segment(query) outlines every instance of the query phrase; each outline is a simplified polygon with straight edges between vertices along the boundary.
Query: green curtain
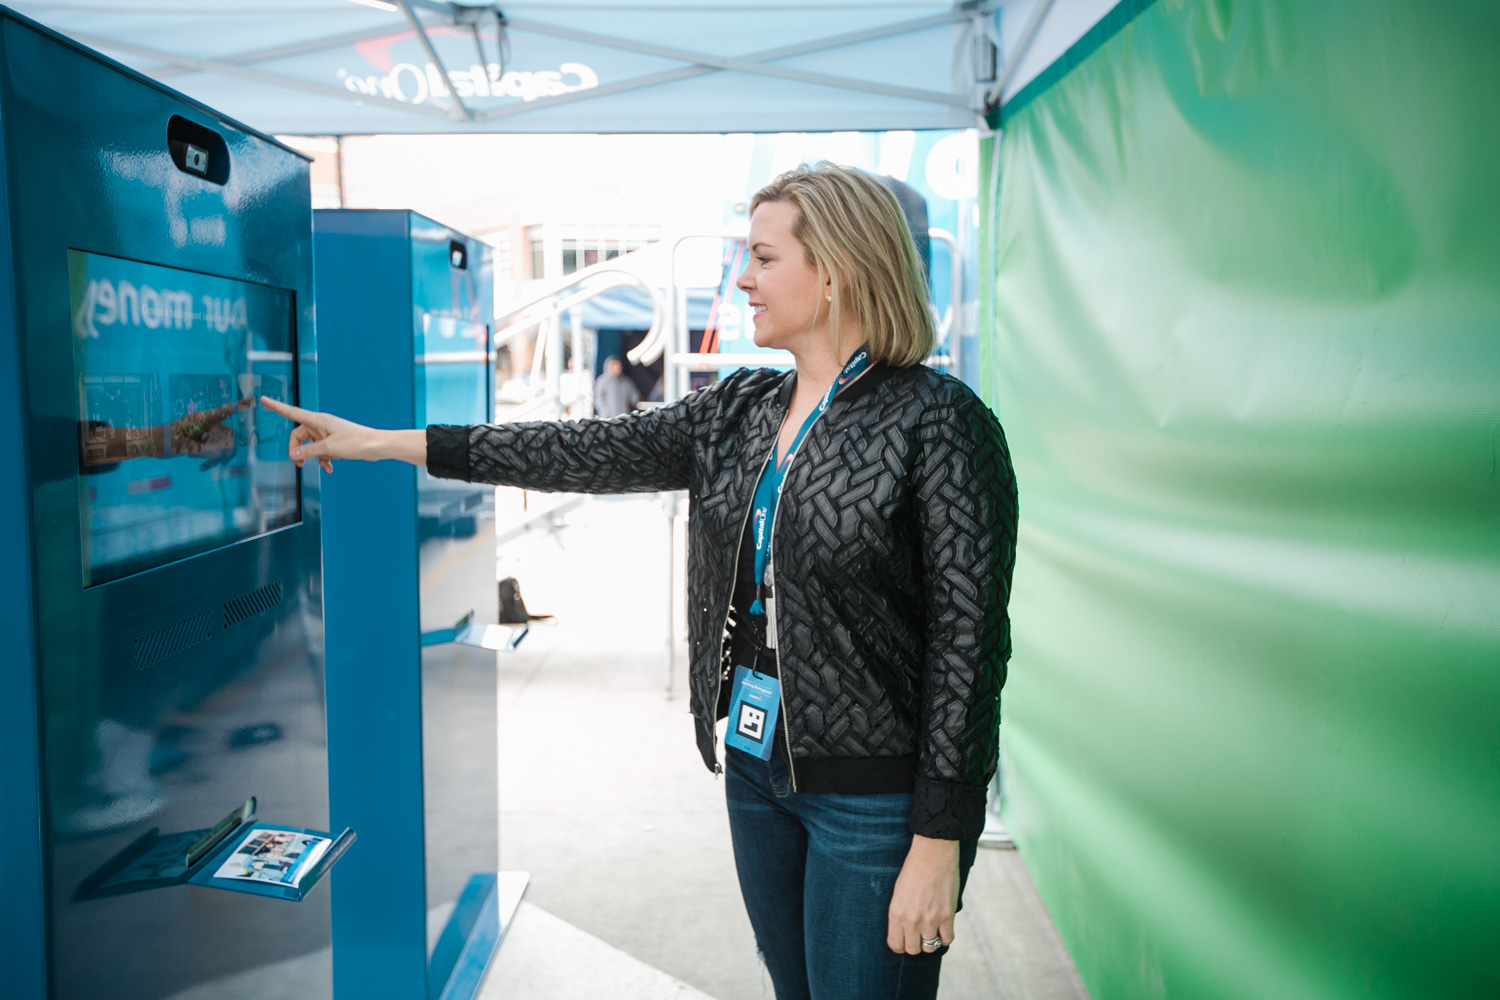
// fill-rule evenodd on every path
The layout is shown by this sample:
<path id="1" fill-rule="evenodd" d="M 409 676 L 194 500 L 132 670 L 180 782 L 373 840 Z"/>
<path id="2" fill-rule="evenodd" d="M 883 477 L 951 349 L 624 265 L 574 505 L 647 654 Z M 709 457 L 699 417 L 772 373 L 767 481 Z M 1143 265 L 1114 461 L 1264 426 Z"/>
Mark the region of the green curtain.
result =
<path id="1" fill-rule="evenodd" d="M 985 216 L 983 391 L 1007 427 L 1020 485 L 1021 537 L 1012 603 L 1016 649 L 1004 702 L 1008 817 L 1044 898 L 1095 1000 L 1166 997 L 1194 1000 L 1500 997 L 1500 283 L 1500 4 L 1335 0 L 1158 0 L 1135 8 L 1017 100 L 983 154 L 992 194 Z"/>

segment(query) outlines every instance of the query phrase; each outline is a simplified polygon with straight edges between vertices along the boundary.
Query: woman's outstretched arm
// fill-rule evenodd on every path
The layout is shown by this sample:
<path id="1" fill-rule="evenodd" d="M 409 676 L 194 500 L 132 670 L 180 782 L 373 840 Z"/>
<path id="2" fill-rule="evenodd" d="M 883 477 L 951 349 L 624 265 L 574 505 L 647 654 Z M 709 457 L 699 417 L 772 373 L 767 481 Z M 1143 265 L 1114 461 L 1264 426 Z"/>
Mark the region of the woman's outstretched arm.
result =
<path id="1" fill-rule="evenodd" d="M 316 460 L 330 474 L 335 460 L 399 460 L 428 469 L 433 476 L 548 491 L 593 492 L 636 492 L 687 487 L 687 400 L 662 409 L 609 420 L 551 421 L 465 426 L 434 425 L 417 430 L 384 430 L 368 427 L 337 416 L 265 399 L 265 406 L 297 423 L 289 437 L 289 456 L 300 468 L 306 460 Z"/>
<path id="2" fill-rule="evenodd" d="M 527 422 L 465 426 L 432 425 L 424 429 L 391 431 L 369 428 L 338 417 L 265 400 L 270 409 L 297 422 L 289 441 L 290 457 L 299 464 L 313 458 L 329 471 L 335 459 L 396 459 L 425 467 L 432 476 L 545 491 L 592 493 L 648 492 L 689 488 L 697 430 L 713 422 L 712 413 L 737 412 L 784 377 L 778 371 L 742 369 L 727 378 L 664 406 L 611 419 Z"/>
<path id="3" fill-rule="evenodd" d="M 426 432 L 422 430 L 383 430 L 364 426 L 331 414 L 307 410 L 263 396 L 260 404 L 296 423 L 289 440 L 289 455 L 299 468 L 309 459 L 316 459 L 325 472 L 332 472 L 332 461 L 338 459 L 373 461 L 395 459 L 425 468 L 427 462 Z"/>

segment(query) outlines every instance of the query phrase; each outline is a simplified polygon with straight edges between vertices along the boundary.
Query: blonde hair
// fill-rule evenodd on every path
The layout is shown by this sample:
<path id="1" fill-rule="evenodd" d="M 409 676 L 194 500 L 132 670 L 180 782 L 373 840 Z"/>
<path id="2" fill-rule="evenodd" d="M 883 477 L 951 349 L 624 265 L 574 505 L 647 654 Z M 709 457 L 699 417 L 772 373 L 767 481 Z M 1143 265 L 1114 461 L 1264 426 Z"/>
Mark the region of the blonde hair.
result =
<path id="1" fill-rule="evenodd" d="M 829 310 L 829 331 L 835 347 L 854 346 L 840 344 L 845 314 L 862 330 L 873 361 L 900 367 L 921 363 L 930 355 L 935 337 L 927 300 L 926 282 L 906 217 L 892 191 L 877 178 L 865 172 L 824 161 L 811 168 L 804 164 L 777 177 L 753 196 L 750 211 L 772 201 L 793 204 L 800 214 L 792 232 L 822 280 L 831 280 L 832 300 Z"/>

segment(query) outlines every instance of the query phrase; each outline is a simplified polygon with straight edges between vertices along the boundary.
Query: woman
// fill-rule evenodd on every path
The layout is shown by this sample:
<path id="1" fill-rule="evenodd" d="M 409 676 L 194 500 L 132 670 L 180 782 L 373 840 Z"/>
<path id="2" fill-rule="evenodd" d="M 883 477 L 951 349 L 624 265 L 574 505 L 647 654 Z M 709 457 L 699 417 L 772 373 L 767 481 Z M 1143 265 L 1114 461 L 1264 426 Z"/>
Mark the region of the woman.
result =
<path id="1" fill-rule="evenodd" d="M 924 284 L 909 229 L 894 196 L 877 179 L 856 170 L 826 164 L 781 175 L 752 201 L 748 265 L 736 283 L 749 295 L 757 345 L 791 352 L 795 373 L 743 370 L 665 407 L 614 419 L 381 432 L 266 400 L 267 405 L 300 422 L 291 435 L 292 459 L 402 459 L 441 476 L 545 490 L 612 492 L 688 489 L 691 495 L 689 589 L 692 705 L 700 751 L 710 769 L 724 772 L 735 858 L 746 906 L 779 1000 L 931 1000 L 983 821 L 986 785 L 996 766 L 1000 692 L 1010 649 L 1007 611 L 1016 525 L 1015 485 L 1002 432 L 991 412 L 961 382 L 921 366 L 934 343 Z M 721 768 L 714 725 L 729 717 Z"/>

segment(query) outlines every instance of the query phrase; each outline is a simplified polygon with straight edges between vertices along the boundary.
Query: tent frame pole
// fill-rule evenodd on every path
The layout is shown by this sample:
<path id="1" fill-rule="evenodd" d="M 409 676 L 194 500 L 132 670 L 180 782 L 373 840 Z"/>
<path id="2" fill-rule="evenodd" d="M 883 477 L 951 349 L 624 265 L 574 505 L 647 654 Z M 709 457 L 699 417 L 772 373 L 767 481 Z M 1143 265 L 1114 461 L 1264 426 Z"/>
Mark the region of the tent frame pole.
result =
<path id="1" fill-rule="evenodd" d="M 474 117 L 473 113 L 461 99 L 452 84 L 448 69 L 430 40 L 422 23 L 415 14 L 409 0 L 395 0 L 416 35 L 423 50 L 436 68 L 445 93 L 454 104 L 448 115 L 456 121 L 472 121 Z"/>
<path id="2" fill-rule="evenodd" d="M 446 94 L 455 105 L 449 110 L 412 104 L 249 68 L 251 63 L 302 55 L 389 34 L 390 28 L 346 32 L 317 39 L 204 60 L 120 41 L 74 34 L 83 43 L 158 60 L 164 64 L 147 72 L 160 80 L 195 72 L 212 73 L 364 104 L 393 108 L 426 117 L 477 123 L 488 122 L 564 104 L 663 84 L 726 70 L 963 109 L 974 110 L 962 95 L 912 88 L 768 64 L 773 61 L 957 23 L 973 17 L 973 10 L 957 7 L 950 11 L 730 57 L 602 35 L 532 20 L 507 20 L 509 28 L 683 62 L 689 65 L 621 80 L 580 91 L 480 111 L 467 107 L 448 82 L 447 71 L 425 31 L 434 21 L 455 16 L 455 5 L 434 0 L 397 0 L 424 50 L 441 75 Z M 1029 34 L 1006 72 L 1006 80 L 1031 39 Z M 423 23 L 416 9 L 434 12 L 441 16 Z M 1038 10 L 1044 12 L 1052 0 L 1043 0 Z"/>
<path id="3" fill-rule="evenodd" d="M 449 119 L 449 113 L 439 108 L 412 104 L 374 95 L 357 94 L 343 88 L 282 76 L 224 62 L 181 55 L 118 40 L 102 38 L 84 33 L 70 32 L 68 37 L 94 48 L 115 51 L 161 61 L 194 72 L 214 73 L 268 85 L 286 88 L 357 103 L 391 108 L 426 118 Z"/>
<path id="4" fill-rule="evenodd" d="M 986 96 L 985 109 L 987 111 L 999 106 L 1005 88 L 1013 76 L 1030 47 L 1042 22 L 1052 7 L 1054 0 L 1040 0 L 1024 28 L 1021 39 L 1015 50 L 1007 60 L 1005 66 L 998 79 Z"/>
<path id="5" fill-rule="evenodd" d="M 729 70 L 905 99 L 970 109 L 969 101 L 961 95 L 899 86 L 792 68 L 766 65 L 768 61 L 810 52 L 842 47 L 877 38 L 909 33 L 969 19 L 969 12 L 956 9 L 951 12 L 823 38 L 813 42 L 767 50 L 740 57 L 720 57 L 697 51 L 614 37 L 542 22 L 510 19 L 509 24 L 512 29 L 694 64 L 715 71 Z"/>

